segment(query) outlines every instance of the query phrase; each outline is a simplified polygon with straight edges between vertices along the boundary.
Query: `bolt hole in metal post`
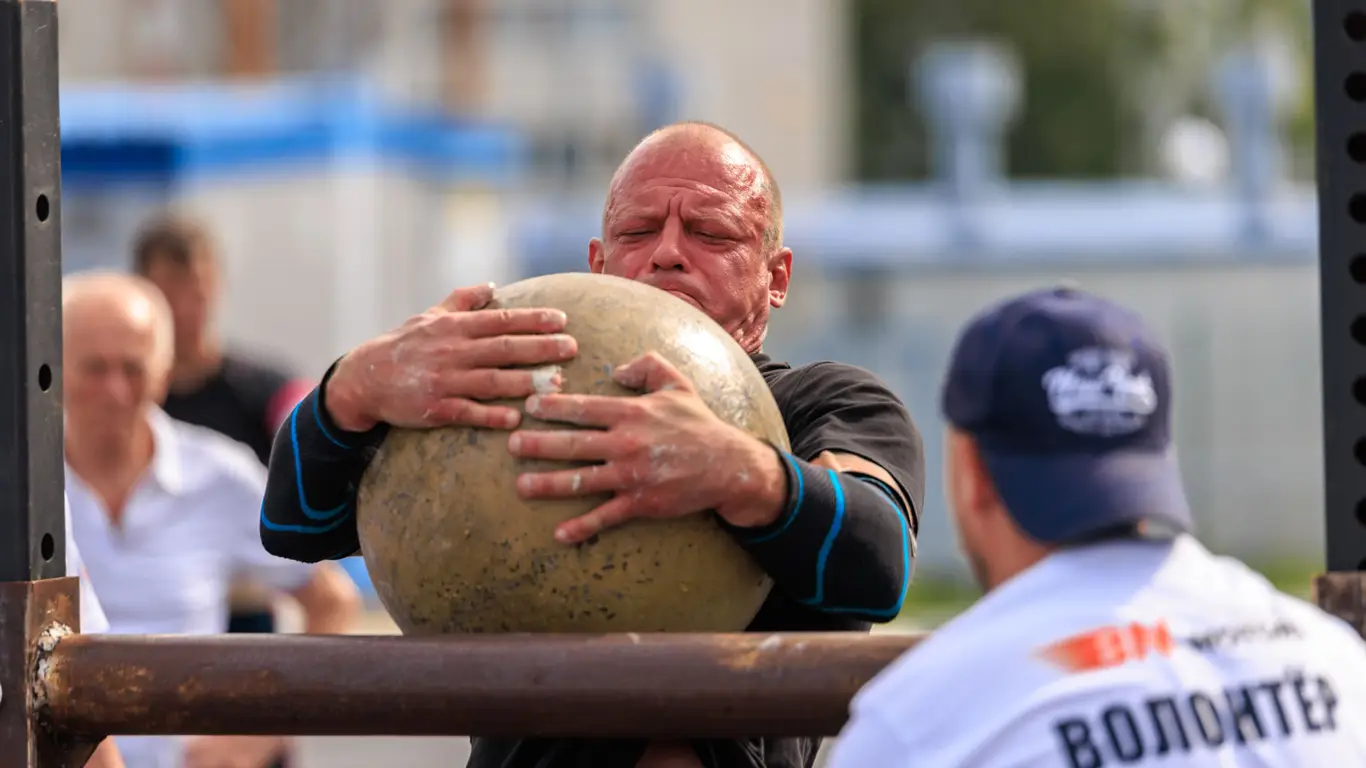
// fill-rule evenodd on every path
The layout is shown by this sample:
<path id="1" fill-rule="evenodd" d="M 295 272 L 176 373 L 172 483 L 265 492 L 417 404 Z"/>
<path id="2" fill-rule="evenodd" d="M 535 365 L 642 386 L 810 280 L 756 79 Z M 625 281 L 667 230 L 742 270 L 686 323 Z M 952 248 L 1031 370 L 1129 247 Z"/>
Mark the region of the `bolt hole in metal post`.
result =
<path id="1" fill-rule="evenodd" d="M 1362 41 L 1366 40 L 1366 13 L 1354 11 L 1347 14 L 1343 22 L 1343 27 L 1346 34 L 1349 38 L 1355 41 Z"/>
<path id="2" fill-rule="evenodd" d="M 1366 315 L 1360 315 L 1353 320 L 1350 327 L 1350 333 L 1353 339 L 1360 345 L 1366 346 Z"/>
<path id="3" fill-rule="evenodd" d="M 1366 73 L 1358 72 L 1353 72 L 1344 80 L 1344 87 L 1348 97 L 1355 101 L 1359 102 L 1366 101 Z"/>
<path id="4" fill-rule="evenodd" d="M 35 213 L 39 222 L 46 222 L 50 214 L 50 205 L 48 197 L 44 194 L 39 194 L 35 203 Z"/>
<path id="5" fill-rule="evenodd" d="M 1350 199 L 1348 205 L 1348 210 L 1349 214 L 1353 220 L 1358 223 L 1366 223 L 1366 193 L 1356 193 Z"/>
<path id="6" fill-rule="evenodd" d="M 1343 30 L 1349 39 L 1360 42 L 1366 41 L 1366 13 L 1353 11 L 1346 14 L 1343 20 Z M 1347 154 L 1354 163 L 1366 164 L 1366 133 L 1354 131 L 1347 141 Z M 1348 96 L 1356 101 L 1366 101 L 1366 75 L 1356 72 L 1349 75 L 1344 85 Z M 1351 260 L 1349 268 L 1353 281 L 1358 284 L 1366 284 L 1366 254 L 1358 253 Z M 1366 345 L 1366 317 L 1358 317 L 1352 324 L 1352 337 L 1360 344 Z M 1353 220 L 1359 223 L 1363 223 L 1362 194 L 1355 194 L 1349 202 L 1349 211 Z M 1353 398 L 1358 404 L 1366 405 L 1366 377 L 1358 377 L 1353 384 Z M 1358 501 L 1355 508 L 1355 519 L 1359 525 L 1366 527 L 1366 498 Z M 1358 462 L 1366 466 L 1366 437 L 1356 441 L 1354 452 Z M 1358 562 L 1358 570 L 1366 570 L 1366 557 Z"/>
<path id="7" fill-rule="evenodd" d="M 1356 132 L 1349 137 L 1347 144 L 1347 151 L 1350 158 L 1356 163 L 1366 163 L 1366 133 Z"/>
<path id="8" fill-rule="evenodd" d="M 1354 256 L 1349 265 L 1349 271 L 1353 281 L 1359 284 L 1366 284 L 1366 253 L 1361 253 Z"/>

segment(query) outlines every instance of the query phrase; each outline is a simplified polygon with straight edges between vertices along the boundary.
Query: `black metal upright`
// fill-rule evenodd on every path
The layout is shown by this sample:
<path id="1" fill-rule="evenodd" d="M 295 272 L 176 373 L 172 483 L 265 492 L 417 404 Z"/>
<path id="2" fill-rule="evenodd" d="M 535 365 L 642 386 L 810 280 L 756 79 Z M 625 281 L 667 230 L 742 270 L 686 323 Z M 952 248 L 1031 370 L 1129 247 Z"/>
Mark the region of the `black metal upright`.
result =
<path id="1" fill-rule="evenodd" d="M 54 0 L 0 0 L 0 582 L 41 580 L 65 575 L 65 546 L 61 398 L 60 141 L 58 99 L 57 9 Z"/>
<path id="2" fill-rule="evenodd" d="M 1325 505 L 1327 571 L 1343 572 L 1366 570 L 1366 0 L 1315 0 L 1313 8 L 1317 139 L 1317 176 L 1319 215 L 1322 374 L 1324 419 Z"/>

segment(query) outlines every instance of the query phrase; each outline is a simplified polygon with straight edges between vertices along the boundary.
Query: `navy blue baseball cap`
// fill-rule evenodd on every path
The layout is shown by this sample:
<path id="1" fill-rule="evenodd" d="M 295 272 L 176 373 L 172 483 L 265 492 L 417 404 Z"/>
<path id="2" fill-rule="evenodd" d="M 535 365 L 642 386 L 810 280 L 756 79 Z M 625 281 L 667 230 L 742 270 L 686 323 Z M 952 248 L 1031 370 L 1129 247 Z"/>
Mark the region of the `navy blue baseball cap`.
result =
<path id="1" fill-rule="evenodd" d="M 1074 287 L 1059 287 L 1027 293 L 994 305 L 973 318 L 957 340 L 942 393 L 942 411 L 949 424 L 973 437 L 1005 507 L 1028 536 L 1043 543 L 1066 543 L 1144 520 L 1166 533 L 1191 530 L 1191 518 L 1172 443 L 1170 371 L 1165 351 L 1136 312 Z"/>

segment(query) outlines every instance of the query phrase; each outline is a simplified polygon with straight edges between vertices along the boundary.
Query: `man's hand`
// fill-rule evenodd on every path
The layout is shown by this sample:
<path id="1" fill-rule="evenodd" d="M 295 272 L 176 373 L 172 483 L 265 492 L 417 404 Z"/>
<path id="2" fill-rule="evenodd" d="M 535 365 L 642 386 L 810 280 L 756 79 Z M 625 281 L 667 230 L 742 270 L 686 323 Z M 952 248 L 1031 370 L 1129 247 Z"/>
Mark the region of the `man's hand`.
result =
<path id="1" fill-rule="evenodd" d="M 381 422 L 403 427 L 429 427 L 452 424 L 492 428 L 514 428 L 521 418 L 518 409 L 481 404 L 481 400 L 525 397 L 537 391 L 537 385 L 558 387 L 558 374 L 548 375 L 531 370 L 505 370 L 508 366 L 549 364 L 570 360 L 578 352 L 574 338 L 561 334 L 568 320 L 562 311 L 551 309 L 483 309 L 493 297 L 492 285 L 459 288 L 435 307 L 413 317 L 394 330 L 358 346 L 341 360 L 327 384 L 325 400 L 328 413 L 339 426 L 349 431 L 366 431 Z"/>
<path id="2" fill-rule="evenodd" d="M 776 450 L 749 434 L 720 420 L 697 395 L 690 381 L 659 355 L 651 352 L 613 371 L 618 384 L 648 393 L 637 397 L 548 394 L 527 399 L 527 414 L 546 421 L 564 422 L 597 429 L 571 430 L 518 430 L 509 439 L 509 450 L 519 458 L 603 462 L 575 469 L 519 475 L 518 493 L 525 498 L 562 498 L 611 493 L 615 496 L 583 516 L 560 524 L 555 537 L 566 544 L 584 541 L 604 529 L 637 517 L 669 518 L 711 509 L 735 526 L 752 527 L 769 523 L 780 514 L 786 491 L 786 477 Z"/>
<path id="3" fill-rule="evenodd" d="M 183 764 L 184 768 L 264 768 L 282 753 L 287 743 L 283 737 L 221 736 L 194 736 L 186 742 Z"/>

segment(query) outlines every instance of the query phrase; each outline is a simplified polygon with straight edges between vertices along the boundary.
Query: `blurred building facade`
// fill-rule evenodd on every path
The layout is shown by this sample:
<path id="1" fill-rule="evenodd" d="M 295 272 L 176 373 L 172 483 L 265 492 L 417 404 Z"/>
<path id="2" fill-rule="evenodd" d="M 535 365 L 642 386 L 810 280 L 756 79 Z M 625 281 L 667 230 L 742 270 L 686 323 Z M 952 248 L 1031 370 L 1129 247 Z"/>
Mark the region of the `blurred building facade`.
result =
<path id="1" fill-rule="evenodd" d="M 549 189 L 602 184 L 621 157 L 645 132 L 676 119 L 722 120 L 762 152 L 788 188 L 816 189 L 840 182 L 845 175 L 848 126 L 847 41 L 842 0 L 751 0 L 738 4 L 717 0 L 387 0 L 100 0 L 62 17 L 61 73 L 65 83 L 223 79 L 249 80 L 318 71 L 349 71 L 375 76 L 389 95 L 405 103 L 445 106 L 465 117 L 510 124 L 527 137 L 532 156 L 527 184 Z"/>
<path id="2" fill-rule="evenodd" d="M 1019 91 L 1007 58 L 986 47 L 945 48 L 936 60 L 951 90 L 920 83 L 936 129 L 934 181 L 896 189 L 849 189 L 849 59 L 841 0 L 522 0 L 102 0 L 63 15 L 64 251 L 68 270 L 125 265 L 133 227 L 153 207 L 176 203 L 206 215 L 222 239 L 229 289 L 224 326 L 234 340 L 317 373 L 346 348 L 437 300 L 455 285 L 584 268 L 587 239 L 596 233 L 604 183 L 623 153 L 647 130 L 677 118 L 711 119 L 734 129 L 763 154 L 785 188 L 788 244 L 796 251 L 793 295 L 770 335 L 771 352 L 798 362 L 828 357 L 871 367 L 904 396 L 926 436 L 931 486 L 923 529 L 922 570 L 963 575 L 940 492 L 938 386 L 953 335 L 970 313 L 1000 295 L 1067 277 L 1138 307 L 1166 338 L 1176 359 L 1178 445 L 1202 533 L 1215 548 L 1255 559 L 1321 557 L 1323 531 L 1315 213 L 1312 191 L 1287 183 L 1278 169 L 1269 85 L 1245 59 L 1224 87 L 1228 177 L 1189 184 L 1157 181 L 1007 184 L 1000 179 L 999 144 Z"/>

